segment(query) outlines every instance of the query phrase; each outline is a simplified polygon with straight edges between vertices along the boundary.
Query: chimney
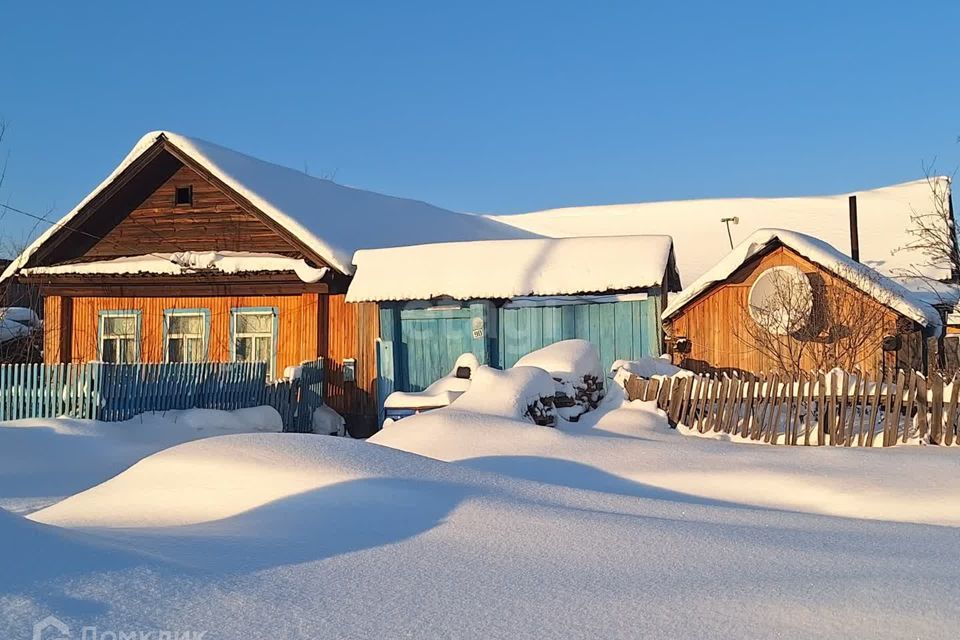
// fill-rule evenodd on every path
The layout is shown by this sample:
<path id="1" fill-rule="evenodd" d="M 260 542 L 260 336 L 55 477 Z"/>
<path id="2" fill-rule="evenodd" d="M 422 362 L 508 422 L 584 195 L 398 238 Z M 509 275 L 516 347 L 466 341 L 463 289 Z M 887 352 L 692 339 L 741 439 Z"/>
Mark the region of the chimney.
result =
<path id="1" fill-rule="evenodd" d="M 859 244 L 858 223 L 857 200 L 856 194 L 849 196 L 849 225 L 851 249 L 851 256 L 854 261 L 860 262 L 860 251 Z"/>

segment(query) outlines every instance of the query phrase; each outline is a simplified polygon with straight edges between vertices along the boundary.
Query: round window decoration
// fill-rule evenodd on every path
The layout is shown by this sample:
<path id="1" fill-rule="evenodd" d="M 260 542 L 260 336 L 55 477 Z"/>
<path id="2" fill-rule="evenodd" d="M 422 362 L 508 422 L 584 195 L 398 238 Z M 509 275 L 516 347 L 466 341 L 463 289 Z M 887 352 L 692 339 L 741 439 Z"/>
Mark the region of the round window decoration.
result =
<path id="1" fill-rule="evenodd" d="M 813 304 L 813 291 L 808 278 L 799 268 L 792 266 L 776 266 L 763 271 L 750 288 L 748 299 L 749 312 L 755 322 L 775 335 L 789 335 L 801 330 L 808 324 Z"/>

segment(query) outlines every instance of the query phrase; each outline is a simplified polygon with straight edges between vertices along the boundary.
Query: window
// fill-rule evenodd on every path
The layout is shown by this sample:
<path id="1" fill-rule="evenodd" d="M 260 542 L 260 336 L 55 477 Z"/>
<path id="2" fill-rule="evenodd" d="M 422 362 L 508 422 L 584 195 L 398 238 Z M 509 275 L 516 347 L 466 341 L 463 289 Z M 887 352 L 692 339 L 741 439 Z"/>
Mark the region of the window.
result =
<path id="1" fill-rule="evenodd" d="M 192 185 L 187 185 L 189 186 L 176 187 L 175 194 L 175 205 L 179 206 L 188 205 L 192 205 L 192 198 L 193 196 Z"/>
<path id="2" fill-rule="evenodd" d="M 104 362 L 120 364 L 137 362 L 139 358 L 140 316 L 140 311 L 105 311 L 100 313 L 99 322 L 99 335 L 100 359 Z"/>
<path id="3" fill-rule="evenodd" d="M 207 360 L 207 348 L 209 328 L 209 312 L 205 310 L 183 310 L 165 310 L 165 357 L 167 362 L 201 362 Z"/>
<path id="4" fill-rule="evenodd" d="M 272 379 L 275 373 L 276 339 L 276 327 L 277 311 L 273 308 L 242 308 L 233 310 L 232 317 L 232 337 L 233 360 L 237 362 L 267 362 L 269 366 L 268 371 L 269 375 Z"/>

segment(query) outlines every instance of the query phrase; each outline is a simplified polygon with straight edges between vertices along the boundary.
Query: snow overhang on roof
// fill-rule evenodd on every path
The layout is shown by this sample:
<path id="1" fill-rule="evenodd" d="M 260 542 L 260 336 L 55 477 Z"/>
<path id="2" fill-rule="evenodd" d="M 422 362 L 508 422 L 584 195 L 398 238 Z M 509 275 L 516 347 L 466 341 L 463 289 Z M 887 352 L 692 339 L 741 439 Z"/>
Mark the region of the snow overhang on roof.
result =
<path id="1" fill-rule="evenodd" d="M 673 259 L 672 240 L 667 236 L 621 236 L 611 237 L 551 239 L 546 238 L 430 244 L 386 249 L 358 251 L 353 258 L 357 269 L 347 294 L 347 301 L 427 300 L 447 296 L 457 299 L 500 299 L 521 296 L 541 296 L 628 291 L 661 286 L 666 277 L 668 284 L 678 282 Z"/>
<path id="2" fill-rule="evenodd" d="M 222 251 L 184 252 L 169 254 L 154 254 L 125 257 L 108 260 L 58 265 L 46 267 L 30 267 L 20 270 L 25 275 L 181 275 L 209 271 L 218 271 L 222 273 L 247 273 L 292 272 L 304 283 L 318 283 L 330 270 L 325 267 L 310 267 L 304 260 L 275 254 Z"/>
<path id="3" fill-rule="evenodd" d="M 534 234 L 479 216 L 453 212 L 422 202 L 353 188 L 311 176 L 303 172 L 260 160 L 212 143 L 166 131 L 155 131 L 145 135 L 108 177 L 74 208 L 34 241 L 9 265 L 0 278 L 5 279 L 27 265 L 30 257 L 61 228 L 67 227 L 84 207 L 157 143 L 166 143 L 196 163 L 274 221 L 323 258 L 331 267 L 345 274 L 353 273 L 352 256 L 357 249 L 408 245 L 413 243 L 534 237 Z"/>
<path id="4" fill-rule="evenodd" d="M 662 317 L 667 320 L 675 315 L 714 285 L 723 282 L 751 258 L 761 253 L 777 241 L 807 259 L 846 280 L 852 285 L 904 316 L 924 327 L 939 329 L 942 325 L 940 313 L 915 293 L 870 267 L 855 261 L 824 241 L 804 234 L 782 229 L 759 229 L 729 252 L 724 258 L 681 292 L 671 297 Z"/>

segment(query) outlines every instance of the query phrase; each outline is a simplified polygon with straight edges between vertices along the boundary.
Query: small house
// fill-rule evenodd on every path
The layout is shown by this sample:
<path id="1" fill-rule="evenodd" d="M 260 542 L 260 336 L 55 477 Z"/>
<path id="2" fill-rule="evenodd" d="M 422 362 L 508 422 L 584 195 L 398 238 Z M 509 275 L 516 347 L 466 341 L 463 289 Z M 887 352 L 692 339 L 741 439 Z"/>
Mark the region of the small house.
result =
<path id="1" fill-rule="evenodd" d="M 381 400 L 392 391 L 420 391 L 450 372 L 459 355 L 472 352 L 480 363 L 507 369 L 526 354 L 564 339 L 583 338 L 596 345 L 606 368 L 616 360 L 661 354 L 664 343 L 660 317 L 668 292 L 680 290 L 671 238 L 664 235 L 551 239 L 543 238 L 443 243 L 358 251 L 354 256 L 356 271 L 345 299 L 350 303 L 379 305 L 380 326 L 379 369 Z"/>
<path id="2" fill-rule="evenodd" d="M 375 341 L 379 334 L 379 317 L 376 304 L 345 304 L 345 294 L 353 273 L 351 259 L 357 248 L 472 238 L 512 238 L 528 234 L 482 218 L 455 213 L 425 203 L 352 188 L 257 159 L 211 143 L 168 132 L 152 132 L 143 137 L 113 172 L 71 211 L 55 223 L 7 267 L 2 277 L 35 287 L 43 297 L 44 327 L 43 359 L 48 363 L 246 361 L 265 361 L 272 377 L 281 377 L 287 367 L 320 357 L 325 361 L 326 401 L 345 417 L 354 434 L 373 422 L 376 414 Z"/>
<path id="3" fill-rule="evenodd" d="M 929 339 L 939 337 L 942 327 L 940 312 L 898 282 L 857 261 L 815 237 L 780 229 L 758 229 L 724 258 L 672 299 L 662 315 L 674 363 L 697 372 L 743 372 L 756 373 L 844 368 L 879 375 L 896 368 L 926 368 Z"/>

